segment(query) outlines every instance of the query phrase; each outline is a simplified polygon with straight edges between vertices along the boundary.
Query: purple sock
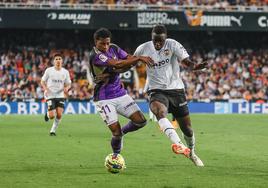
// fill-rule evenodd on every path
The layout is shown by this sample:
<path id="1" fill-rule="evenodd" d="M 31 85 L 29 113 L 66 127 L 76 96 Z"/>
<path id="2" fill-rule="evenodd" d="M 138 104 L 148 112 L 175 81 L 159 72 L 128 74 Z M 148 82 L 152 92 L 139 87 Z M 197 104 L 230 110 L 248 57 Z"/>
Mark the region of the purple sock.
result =
<path id="1" fill-rule="evenodd" d="M 130 122 L 127 123 L 129 124 L 127 124 L 121 129 L 123 134 L 127 134 L 128 132 L 132 132 L 137 130 L 141 128 L 142 127 L 144 126 L 139 126 L 135 125 L 131 120 Z"/>
<path id="2" fill-rule="evenodd" d="M 115 153 L 119 154 L 121 150 L 121 142 L 122 138 L 120 137 L 115 137 L 113 136 L 111 140 L 111 144 L 113 151 L 113 153 Z"/>

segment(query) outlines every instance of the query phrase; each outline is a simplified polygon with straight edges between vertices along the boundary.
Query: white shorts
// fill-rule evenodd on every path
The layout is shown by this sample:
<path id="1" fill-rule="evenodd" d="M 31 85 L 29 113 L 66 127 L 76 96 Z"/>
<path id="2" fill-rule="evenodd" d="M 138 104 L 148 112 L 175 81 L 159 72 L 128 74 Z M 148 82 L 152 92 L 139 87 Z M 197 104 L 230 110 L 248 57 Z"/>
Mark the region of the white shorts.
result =
<path id="1" fill-rule="evenodd" d="M 111 99 L 103 100 L 95 102 L 96 108 L 103 120 L 107 125 L 110 125 L 118 121 L 118 114 L 119 114 L 127 118 L 128 118 L 134 113 L 138 111 L 140 111 L 140 109 L 134 100 L 127 94 L 125 95 L 117 98 Z"/>

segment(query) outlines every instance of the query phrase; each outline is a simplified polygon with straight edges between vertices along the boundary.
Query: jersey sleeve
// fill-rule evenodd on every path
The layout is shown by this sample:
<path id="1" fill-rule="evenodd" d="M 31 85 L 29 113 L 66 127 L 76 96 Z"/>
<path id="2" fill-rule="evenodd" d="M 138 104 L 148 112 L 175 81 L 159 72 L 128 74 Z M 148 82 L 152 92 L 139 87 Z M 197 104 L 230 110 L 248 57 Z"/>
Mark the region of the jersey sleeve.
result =
<path id="1" fill-rule="evenodd" d="M 189 55 L 185 48 L 178 42 L 176 41 L 174 41 L 174 52 L 177 57 L 178 60 L 180 61 L 184 60 L 184 59 L 189 57 Z"/>
<path id="2" fill-rule="evenodd" d="M 141 56 L 143 52 L 143 46 L 141 45 L 139 46 L 138 46 L 134 53 L 134 56 Z"/>
<path id="3" fill-rule="evenodd" d="M 41 79 L 42 81 L 46 82 L 47 81 L 49 76 L 48 71 L 48 69 L 46 69 L 44 74 Z"/>
<path id="4" fill-rule="evenodd" d="M 122 49 L 120 48 L 119 47 L 117 52 L 118 54 L 118 58 L 121 59 L 126 59 L 128 55 L 128 53 Z"/>
<path id="5" fill-rule="evenodd" d="M 72 83 L 71 82 L 69 71 L 66 70 L 66 77 L 64 83 L 68 85 Z"/>

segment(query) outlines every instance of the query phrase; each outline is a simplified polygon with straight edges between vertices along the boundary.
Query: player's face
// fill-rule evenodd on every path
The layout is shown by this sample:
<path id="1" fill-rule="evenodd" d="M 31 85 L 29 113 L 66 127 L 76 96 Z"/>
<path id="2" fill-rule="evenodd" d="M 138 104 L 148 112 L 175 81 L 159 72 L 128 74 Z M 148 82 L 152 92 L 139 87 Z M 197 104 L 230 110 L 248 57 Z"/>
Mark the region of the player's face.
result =
<path id="1" fill-rule="evenodd" d="M 165 33 L 161 34 L 152 33 L 152 39 L 154 46 L 156 50 L 160 50 L 164 45 L 165 41 L 167 37 Z"/>
<path id="2" fill-rule="evenodd" d="M 95 44 L 96 48 L 102 52 L 107 52 L 109 49 L 110 44 L 111 40 L 110 38 L 101 38 L 97 40 L 96 40 Z"/>
<path id="3" fill-rule="evenodd" d="M 54 66 L 58 68 L 61 68 L 62 64 L 63 61 L 61 56 L 56 56 L 54 59 Z"/>

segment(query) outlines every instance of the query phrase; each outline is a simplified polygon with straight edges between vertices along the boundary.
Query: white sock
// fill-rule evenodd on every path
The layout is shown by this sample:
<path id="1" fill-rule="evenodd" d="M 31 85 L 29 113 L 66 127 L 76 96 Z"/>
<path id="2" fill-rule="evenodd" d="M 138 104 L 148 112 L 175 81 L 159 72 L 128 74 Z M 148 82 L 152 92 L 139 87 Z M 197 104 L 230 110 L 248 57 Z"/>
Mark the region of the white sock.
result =
<path id="1" fill-rule="evenodd" d="M 189 150 L 190 148 L 192 152 L 194 152 L 195 146 L 195 139 L 194 132 L 192 137 L 189 137 L 184 134 L 183 135 L 188 147 L 189 147 Z"/>
<path id="2" fill-rule="evenodd" d="M 166 118 L 163 118 L 158 121 L 158 122 L 161 129 L 168 137 L 171 141 L 172 143 L 177 144 L 181 144 L 181 141 L 177 133 L 173 127 L 170 121 Z"/>
<path id="3" fill-rule="evenodd" d="M 55 118 L 52 126 L 50 132 L 54 132 L 55 133 L 57 128 L 59 124 L 61 119 L 59 119 Z"/>
<path id="4" fill-rule="evenodd" d="M 150 120 L 151 120 L 156 122 L 157 121 L 156 117 L 150 109 L 149 110 L 149 116 Z"/>

